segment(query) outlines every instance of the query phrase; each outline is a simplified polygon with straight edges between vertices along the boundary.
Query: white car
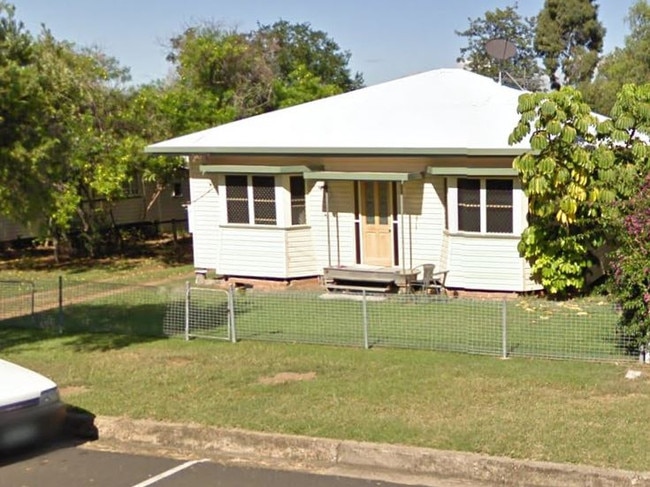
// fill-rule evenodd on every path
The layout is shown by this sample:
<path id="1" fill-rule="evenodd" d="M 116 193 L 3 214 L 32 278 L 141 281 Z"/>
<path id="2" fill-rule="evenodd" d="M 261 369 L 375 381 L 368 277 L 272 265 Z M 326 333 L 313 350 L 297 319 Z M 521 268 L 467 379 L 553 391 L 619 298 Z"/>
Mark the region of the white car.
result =
<path id="1" fill-rule="evenodd" d="M 17 448 L 37 443 L 41 440 L 50 438 L 59 431 L 65 418 L 65 406 L 60 400 L 58 387 L 53 381 L 33 371 L 10 362 L 0 359 L 0 450 L 5 450 Z"/>

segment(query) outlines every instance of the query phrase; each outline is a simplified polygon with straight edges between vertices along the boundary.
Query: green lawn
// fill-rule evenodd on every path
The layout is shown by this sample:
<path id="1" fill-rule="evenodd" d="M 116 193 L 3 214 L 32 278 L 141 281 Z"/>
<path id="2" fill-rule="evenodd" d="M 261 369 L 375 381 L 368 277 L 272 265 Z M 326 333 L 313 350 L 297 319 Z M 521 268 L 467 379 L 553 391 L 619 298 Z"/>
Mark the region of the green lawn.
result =
<path id="1" fill-rule="evenodd" d="M 2 356 L 51 375 L 60 385 L 65 401 L 101 415 L 115 415 L 173 421 L 190 421 L 217 426 L 368 441 L 397 443 L 531 459 L 578 463 L 647 471 L 650 456 L 645 433 L 650 412 L 650 382 L 647 375 L 635 381 L 623 379 L 628 366 L 614 364 L 500 358 L 464 354 L 380 348 L 366 350 L 341 347 L 265 343 L 249 340 L 236 344 L 207 340 L 183 340 L 106 334 L 76 334 L 59 336 L 46 330 L 0 330 Z M 303 374 L 307 380 L 272 381 L 285 373 Z"/>
<path id="2" fill-rule="evenodd" d="M 457 352 L 513 357 L 533 357 L 590 360 L 631 360 L 637 357 L 616 329 L 617 314 L 610 302 L 594 299 L 585 299 L 564 303 L 550 302 L 539 299 L 485 300 L 471 299 L 433 299 L 420 296 L 392 296 L 383 301 L 368 300 L 365 305 L 360 300 L 334 299 L 322 292 L 255 292 L 234 293 L 236 339 L 376 348 L 402 348 Z M 0 301 L 0 316 L 5 326 L 53 329 L 68 332 L 108 332 L 147 336 L 184 335 L 186 326 L 185 279 L 147 286 L 122 282 L 75 281 L 67 278 L 63 280 L 62 311 L 58 307 L 59 294 L 55 287 L 36 293 L 34 316 L 28 315 L 29 303 L 26 299 L 4 298 Z M 190 335 L 229 339 L 228 294 L 224 289 L 192 289 L 189 308 Z"/>
<path id="3" fill-rule="evenodd" d="M 34 317 L 14 316 L 1 320 L 0 355 L 46 373 L 61 385 L 65 401 L 101 415 L 120 415 L 288 433 L 414 445 L 532 459 L 646 470 L 650 457 L 644 436 L 650 404 L 647 400 L 650 384 L 646 376 L 632 382 L 623 378 L 628 367 L 637 367 L 615 330 L 617 315 L 611 304 L 597 298 L 561 303 L 529 298 L 503 301 L 459 299 L 439 300 L 416 296 L 392 296 L 385 301 L 324 300 L 321 293 L 244 291 L 235 294 L 237 344 L 211 340 L 162 339 L 163 331 L 183 334 L 185 321 L 184 282 L 192 277 L 189 265 L 167 268 L 157 260 L 114 262 L 84 270 L 65 269 L 62 316 L 58 313 L 58 277 L 60 270 L 16 270 L 15 278 L 36 280 L 38 304 Z M 189 320 L 194 334 L 227 338 L 227 294 L 221 290 L 192 291 Z M 522 356 L 606 360 L 610 363 L 531 360 Z M 6 294 L 0 305 L 25 306 L 17 294 Z M 277 381 L 285 373 L 304 374 L 305 380 Z M 506 326 L 506 350 L 510 360 L 501 360 L 504 319 Z M 362 350 L 366 339 L 371 350 Z"/>

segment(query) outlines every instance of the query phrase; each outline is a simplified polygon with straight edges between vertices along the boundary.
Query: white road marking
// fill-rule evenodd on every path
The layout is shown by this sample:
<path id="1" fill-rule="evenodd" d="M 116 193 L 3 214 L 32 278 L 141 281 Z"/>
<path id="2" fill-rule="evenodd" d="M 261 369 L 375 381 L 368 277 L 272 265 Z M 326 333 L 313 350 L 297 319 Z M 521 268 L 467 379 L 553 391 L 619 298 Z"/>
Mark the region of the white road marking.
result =
<path id="1" fill-rule="evenodd" d="M 173 475 L 196 464 L 210 461 L 207 459 L 202 459 L 200 460 L 189 461 L 159 474 L 135 485 L 132 487 L 146 487 L 152 485 L 157 482 Z"/>

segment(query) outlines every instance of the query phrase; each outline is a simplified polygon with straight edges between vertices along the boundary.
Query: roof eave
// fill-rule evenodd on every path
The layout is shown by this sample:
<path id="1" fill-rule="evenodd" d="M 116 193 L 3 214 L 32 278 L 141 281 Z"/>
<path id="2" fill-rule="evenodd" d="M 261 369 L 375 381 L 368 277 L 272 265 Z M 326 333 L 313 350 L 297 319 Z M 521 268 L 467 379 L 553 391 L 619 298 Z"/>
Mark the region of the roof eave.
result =
<path id="1" fill-rule="evenodd" d="M 204 154 L 243 155 L 328 155 L 351 156 L 461 156 L 516 156 L 530 151 L 530 149 L 510 147 L 506 148 L 402 148 L 398 147 L 364 148 L 334 147 L 208 147 L 186 146 L 160 146 L 152 145 L 145 148 L 145 152 L 152 154 Z"/>

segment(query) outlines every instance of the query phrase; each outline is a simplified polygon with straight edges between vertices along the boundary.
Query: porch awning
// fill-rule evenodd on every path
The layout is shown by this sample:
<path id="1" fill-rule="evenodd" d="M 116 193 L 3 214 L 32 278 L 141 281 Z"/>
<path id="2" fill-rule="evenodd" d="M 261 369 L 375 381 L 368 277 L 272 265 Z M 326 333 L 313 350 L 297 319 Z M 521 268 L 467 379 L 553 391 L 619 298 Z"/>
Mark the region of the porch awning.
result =
<path id="1" fill-rule="evenodd" d="M 200 172 L 203 174 L 209 173 L 226 174 L 297 174 L 308 173 L 316 169 L 321 169 L 322 165 L 318 167 L 302 165 L 281 166 L 261 165 L 200 165 Z"/>
<path id="2" fill-rule="evenodd" d="M 413 180 L 422 179 L 422 174 L 418 172 L 413 173 L 399 172 L 351 172 L 329 171 L 312 171 L 304 173 L 304 179 L 313 180 L 338 180 L 361 181 L 391 181 L 404 182 Z"/>
<path id="3" fill-rule="evenodd" d="M 513 177 L 517 176 L 518 172 L 514 168 L 476 167 L 469 168 L 465 167 L 427 167 L 427 174 L 437 176 L 451 176 L 474 177 L 488 177 L 492 176 Z"/>

